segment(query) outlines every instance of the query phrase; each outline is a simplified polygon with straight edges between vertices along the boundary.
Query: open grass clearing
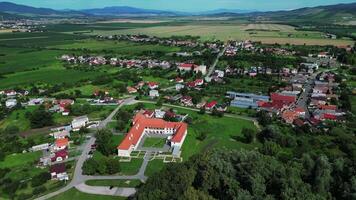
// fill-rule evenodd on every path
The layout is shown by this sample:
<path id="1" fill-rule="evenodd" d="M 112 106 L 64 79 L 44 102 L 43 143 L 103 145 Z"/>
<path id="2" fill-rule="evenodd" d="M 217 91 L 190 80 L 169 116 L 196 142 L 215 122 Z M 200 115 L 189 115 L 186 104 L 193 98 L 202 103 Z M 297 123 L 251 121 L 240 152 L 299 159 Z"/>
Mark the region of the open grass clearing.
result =
<path id="1" fill-rule="evenodd" d="M 0 162 L 0 168 L 13 168 L 19 166 L 25 165 L 31 163 L 31 164 L 37 161 L 38 161 L 42 154 L 42 152 L 40 151 L 38 152 L 21 153 L 13 154 L 9 155 L 5 157 L 5 160 Z"/>

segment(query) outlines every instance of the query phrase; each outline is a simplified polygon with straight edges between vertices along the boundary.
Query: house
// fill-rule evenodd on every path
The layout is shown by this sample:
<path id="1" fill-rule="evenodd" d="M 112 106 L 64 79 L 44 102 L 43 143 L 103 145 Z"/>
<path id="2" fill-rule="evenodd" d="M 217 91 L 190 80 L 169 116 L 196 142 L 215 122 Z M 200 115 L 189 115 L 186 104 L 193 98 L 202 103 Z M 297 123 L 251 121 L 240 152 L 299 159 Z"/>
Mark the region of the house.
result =
<path id="1" fill-rule="evenodd" d="M 30 101 L 28 103 L 29 106 L 40 105 L 44 103 L 44 102 L 43 98 L 36 98 L 34 99 L 30 99 Z"/>
<path id="2" fill-rule="evenodd" d="M 133 87 L 128 86 L 127 89 L 128 93 L 130 94 L 137 93 L 137 89 Z"/>
<path id="3" fill-rule="evenodd" d="M 184 81 L 185 80 L 179 77 L 178 76 L 175 80 L 176 83 L 183 83 Z"/>
<path id="4" fill-rule="evenodd" d="M 201 72 L 204 76 L 207 72 L 207 67 L 204 65 L 199 65 L 199 66 L 195 64 L 187 63 L 180 63 L 182 64 L 178 65 L 178 69 L 181 71 L 186 71 L 188 72 L 193 70 L 196 73 Z"/>
<path id="5" fill-rule="evenodd" d="M 154 89 L 155 89 L 159 87 L 158 84 L 159 83 L 153 82 L 149 82 L 148 85 L 149 89 L 153 90 Z"/>
<path id="6" fill-rule="evenodd" d="M 60 162 L 65 160 L 68 159 L 68 154 L 67 150 L 64 149 L 56 152 L 55 153 L 55 154 L 51 159 L 52 162 Z"/>
<path id="7" fill-rule="evenodd" d="M 298 113 L 294 111 L 288 110 L 286 112 L 285 110 L 282 114 L 282 119 L 287 123 L 291 124 L 295 121 L 294 120 L 298 118 Z"/>
<path id="8" fill-rule="evenodd" d="M 272 93 L 271 96 L 272 103 L 282 105 L 282 106 L 285 105 L 290 105 L 296 102 L 297 98 L 297 97 L 293 95 L 289 95 L 278 93 Z"/>
<path id="9" fill-rule="evenodd" d="M 192 97 L 190 96 L 183 96 L 180 101 L 182 101 L 180 102 L 186 106 L 193 106 Z"/>
<path id="10" fill-rule="evenodd" d="M 154 111 L 150 110 L 146 110 L 142 113 L 145 117 L 149 118 L 153 118 L 155 113 Z"/>
<path id="11" fill-rule="evenodd" d="M 122 141 L 117 148 L 118 152 L 118 156 L 125 157 L 130 157 L 131 152 L 135 150 L 145 134 L 150 133 L 148 134 L 166 135 L 172 150 L 174 156 L 180 156 L 180 150 L 185 139 L 187 134 L 187 124 L 180 122 L 170 122 L 160 119 L 152 118 L 148 118 L 138 112 L 133 119 L 133 125 L 130 130 Z"/>
<path id="12" fill-rule="evenodd" d="M 225 74 L 224 71 L 219 70 L 215 70 L 214 73 L 214 75 L 215 73 L 217 77 L 222 78 L 223 78 Z"/>
<path id="13" fill-rule="evenodd" d="M 16 106 L 17 104 L 17 100 L 15 99 L 8 99 L 7 101 L 6 99 L 5 106 L 8 108 L 12 108 Z"/>
<path id="14" fill-rule="evenodd" d="M 73 119 L 71 125 L 72 125 L 72 129 L 73 131 L 77 131 L 81 129 L 79 128 L 85 127 L 89 121 L 89 119 L 86 115 L 84 116 L 77 117 Z"/>
<path id="15" fill-rule="evenodd" d="M 188 82 L 187 85 L 189 88 L 194 88 L 198 86 L 202 86 L 204 84 L 204 80 L 202 79 L 197 79 L 194 81 Z"/>
<path id="16" fill-rule="evenodd" d="M 217 103 L 217 101 L 212 101 L 210 102 L 205 104 L 205 109 L 210 110 L 211 110 L 216 107 Z"/>
<path id="17" fill-rule="evenodd" d="M 149 92 L 149 96 L 152 98 L 160 97 L 159 96 L 159 91 L 157 90 L 150 90 Z"/>
<path id="18" fill-rule="evenodd" d="M 158 109 L 157 108 L 154 112 L 155 114 L 155 118 L 160 118 L 160 119 L 164 118 L 166 112 L 162 110 Z"/>
<path id="19" fill-rule="evenodd" d="M 50 170 L 51 178 L 54 180 L 61 180 L 59 181 L 65 180 L 69 180 L 68 174 L 66 172 L 66 168 L 64 163 L 59 163 L 61 164 L 56 164 L 51 166 Z"/>
<path id="20" fill-rule="evenodd" d="M 50 145 L 49 143 L 43 143 L 45 144 L 35 145 L 37 146 L 32 146 L 30 149 L 30 151 L 34 152 L 39 151 L 45 150 L 49 149 Z"/>
<path id="21" fill-rule="evenodd" d="M 177 91 L 179 91 L 185 87 L 183 84 L 178 83 L 178 84 L 175 85 L 176 92 Z"/>
<path id="22" fill-rule="evenodd" d="M 68 137 L 70 137 L 70 132 L 67 130 L 62 130 L 60 131 L 55 132 L 49 134 L 55 138 L 53 139 L 62 139 Z"/>
<path id="23" fill-rule="evenodd" d="M 17 95 L 17 92 L 14 90 L 5 90 L 4 93 L 7 97 L 13 97 Z"/>
<path id="24" fill-rule="evenodd" d="M 60 138 L 62 139 L 57 139 L 55 142 L 54 150 L 57 151 L 65 149 L 68 147 L 69 147 L 69 142 L 68 138 Z"/>

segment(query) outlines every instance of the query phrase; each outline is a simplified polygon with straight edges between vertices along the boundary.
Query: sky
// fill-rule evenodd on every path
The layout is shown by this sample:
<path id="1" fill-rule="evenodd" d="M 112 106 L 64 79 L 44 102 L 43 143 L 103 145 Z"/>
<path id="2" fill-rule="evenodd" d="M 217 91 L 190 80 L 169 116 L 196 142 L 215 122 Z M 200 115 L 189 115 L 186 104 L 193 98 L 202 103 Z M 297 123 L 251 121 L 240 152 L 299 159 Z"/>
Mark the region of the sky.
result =
<path id="1" fill-rule="evenodd" d="M 219 9 L 230 9 L 253 10 L 265 11 L 297 9 L 303 7 L 309 7 L 321 5 L 327 5 L 341 3 L 349 3 L 356 2 L 356 0 L 0 0 L 10 2 L 32 6 L 37 7 L 43 7 L 57 9 L 78 9 L 99 8 L 111 6 L 129 6 L 141 8 L 164 10 L 193 12 L 200 11 L 205 11 Z"/>

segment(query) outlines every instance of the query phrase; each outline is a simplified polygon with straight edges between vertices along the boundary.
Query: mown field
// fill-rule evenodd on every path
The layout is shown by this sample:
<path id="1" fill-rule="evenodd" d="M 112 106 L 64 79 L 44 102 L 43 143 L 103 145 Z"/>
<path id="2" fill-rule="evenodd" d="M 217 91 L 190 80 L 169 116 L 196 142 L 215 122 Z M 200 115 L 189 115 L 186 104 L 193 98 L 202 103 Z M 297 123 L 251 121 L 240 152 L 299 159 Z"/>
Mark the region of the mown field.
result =
<path id="1" fill-rule="evenodd" d="M 286 25 L 272 24 L 220 24 L 216 23 L 202 25 L 191 23 L 192 24 L 180 25 L 154 26 L 115 30 L 95 30 L 89 34 L 95 35 L 98 34 L 106 35 L 119 34 L 143 34 L 152 35 L 160 37 L 168 37 L 174 35 L 186 36 L 184 35 L 200 36 L 202 40 L 212 40 L 216 39 L 223 40 L 245 40 L 260 41 L 264 43 L 275 44 L 273 43 L 287 44 L 285 43 L 301 45 L 334 45 L 338 46 L 343 45 L 349 45 L 353 44 L 353 41 L 348 39 L 338 39 L 334 40 L 325 38 L 321 32 L 311 31 L 297 31 L 294 27 Z"/>

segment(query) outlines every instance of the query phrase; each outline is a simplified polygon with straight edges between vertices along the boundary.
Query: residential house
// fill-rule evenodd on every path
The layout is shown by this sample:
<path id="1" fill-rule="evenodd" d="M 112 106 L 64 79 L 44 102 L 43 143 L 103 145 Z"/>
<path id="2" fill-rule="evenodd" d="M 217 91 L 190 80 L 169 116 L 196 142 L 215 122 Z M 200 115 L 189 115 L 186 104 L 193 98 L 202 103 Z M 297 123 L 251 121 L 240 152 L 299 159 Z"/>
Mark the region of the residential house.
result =
<path id="1" fill-rule="evenodd" d="M 128 86 L 127 89 L 128 93 L 130 94 L 137 93 L 137 89 L 133 87 Z"/>
<path id="2" fill-rule="evenodd" d="M 154 82 L 149 82 L 148 85 L 149 89 L 153 90 L 159 87 L 158 83 Z"/>
<path id="3" fill-rule="evenodd" d="M 68 159 L 68 153 L 66 149 L 65 149 L 55 152 L 54 156 L 51 159 L 52 162 L 60 162 L 65 160 Z"/>
<path id="4" fill-rule="evenodd" d="M 56 139 L 55 143 L 54 150 L 57 151 L 63 150 L 69 147 L 69 142 L 68 138 L 62 138 L 60 139 Z"/>
<path id="5" fill-rule="evenodd" d="M 16 106 L 17 104 L 17 100 L 15 99 L 8 99 L 7 101 L 6 99 L 5 106 L 8 108 L 12 108 Z"/>
<path id="6" fill-rule="evenodd" d="M 217 101 L 212 101 L 205 104 L 205 109 L 210 110 L 214 109 L 216 107 L 217 103 Z"/>
<path id="7" fill-rule="evenodd" d="M 181 71 L 192 71 L 192 70 L 196 73 L 201 72 L 204 76 L 207 72 L 207 67 L 204 65 L 199 65 L 188 63 L 182 63 L 178 65 L 178 69 Z"/>
<path id="8" fill-rule="evenodd" d="M 73 119 L 71 124 L 72 126 L 72 130 L 75 131 L 79 131 L 80 129 L 80 128 L 84 127 L 88 124 L 89 120 L 89 119 L 86 115 L 84 116 L 77 117 Z"/>
<path id="9" fill-rule="evenodd" d="M 66 168 L 64 163 L 62 163 L 58 164 L 52 165 L 50 169 L 51 177 L 54 180 L 59 180 L 61 181 L 65 180 L 69 180 L 68 174 L 66 172 Z"/>
<path id="10" fill-rule="evenodd" d="M 193 106 L 192 97 L 190 96 L 183 96 L 180 101 L 182 101 L 180 102 L 186 106 Z"/>
<path id="11" fill-rule="evenodd" d="M 149 92 L 149 96 L 152 98 L 160 97 L 159 96 L 159 91 L 157 90 L 150 90 Z"/>

